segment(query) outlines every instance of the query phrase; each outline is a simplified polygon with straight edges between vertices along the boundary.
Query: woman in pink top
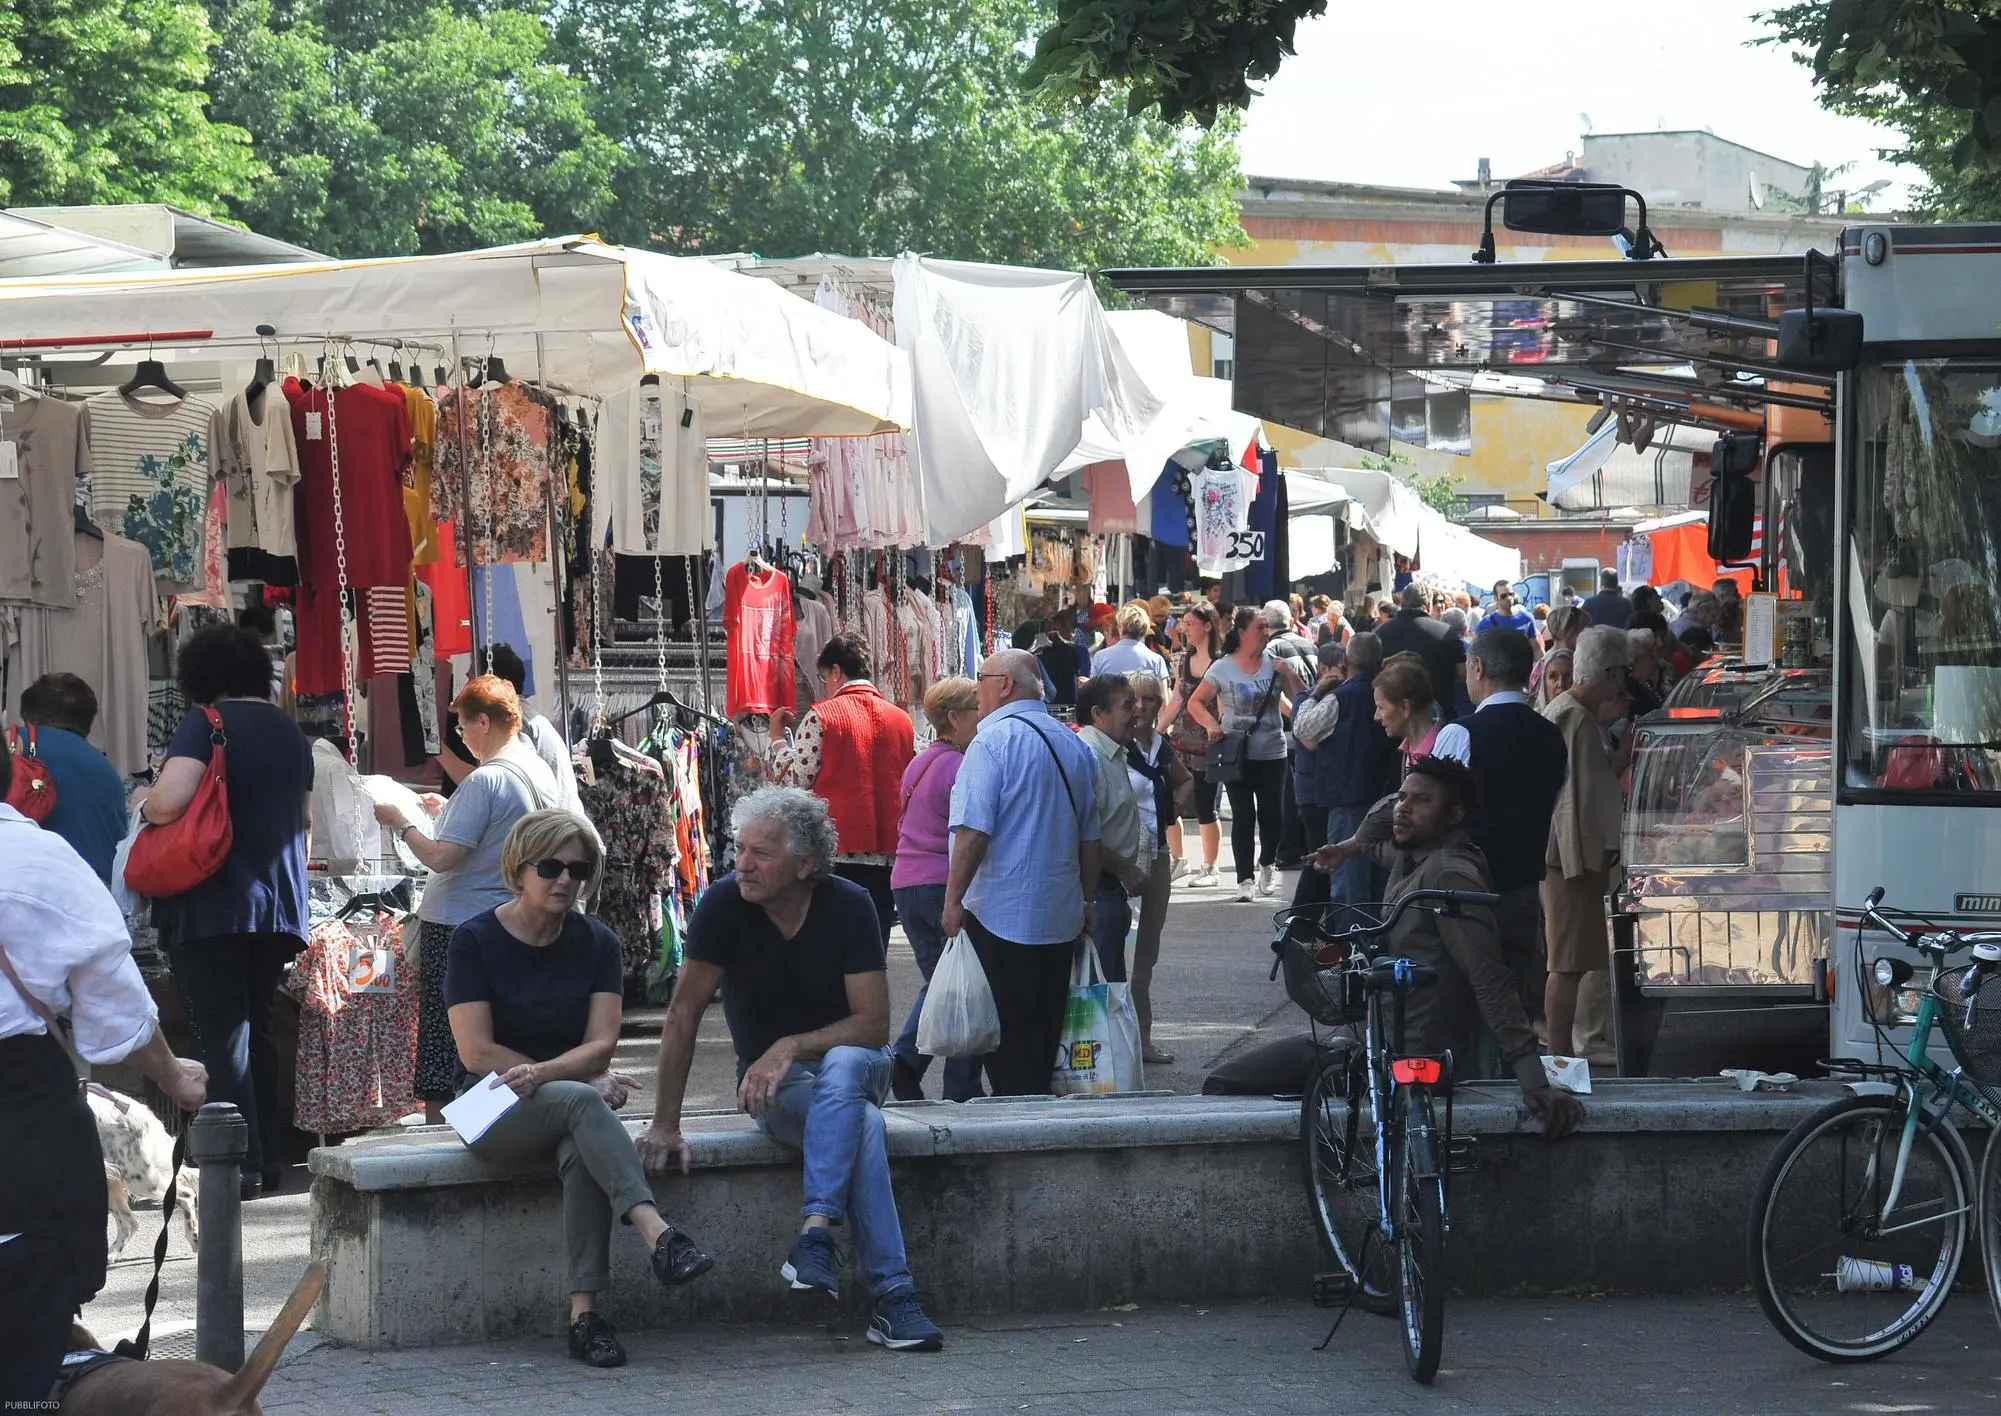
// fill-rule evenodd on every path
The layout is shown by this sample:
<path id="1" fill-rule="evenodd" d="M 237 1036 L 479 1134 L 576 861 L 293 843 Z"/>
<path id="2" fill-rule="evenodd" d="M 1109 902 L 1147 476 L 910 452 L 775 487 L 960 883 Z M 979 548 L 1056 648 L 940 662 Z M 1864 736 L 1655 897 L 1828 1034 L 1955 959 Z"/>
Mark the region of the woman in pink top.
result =
<path id="1" fill-rule="evenodd" d="M 1399 654 L 1385 661 L 1373 682 L 1377 721 L 1392 740 L 1398 742 L 1403 774 L 1407 774 L 1412 763 L 1432 753 L 1441 723 L 1428 671 L 1418 656 Z"/>
<path id="2" fill-rule="evenodd" d="M 970 679 L 950 676 L 933 684 L 924 696 L 923 711 L 937 739 L 913 759 L 902 776 L 899 838 L 891 881 L 900 920 L 927 985 L 946 945 L 940 922 L 948 878 L 950 799 L 966 746 L 971 742 L 979 721 L 976 684 Z M 897 1100 L 922 1100 L 922 1079 L 931 1059 L 917 1051 L 916 1035 L 926 992 L 921 989 L 893 1049 L 892 1093 Z M 980 1058 L 947 1059 L 944 1076 L 944 1099 L 957 1101 L 980 1095 Z"/>

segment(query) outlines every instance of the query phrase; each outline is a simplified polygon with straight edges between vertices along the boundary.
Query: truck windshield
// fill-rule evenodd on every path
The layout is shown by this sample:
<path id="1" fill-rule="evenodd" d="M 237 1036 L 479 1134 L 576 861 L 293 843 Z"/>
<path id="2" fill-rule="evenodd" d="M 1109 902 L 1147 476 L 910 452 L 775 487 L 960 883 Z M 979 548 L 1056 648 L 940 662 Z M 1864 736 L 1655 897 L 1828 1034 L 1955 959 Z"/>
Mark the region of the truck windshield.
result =
<path id="1" fill-rule="evenodd" d="M 1844 785 L 1848 791 L 1960 797 L 2001 792 L 2001 359 L 1914 359 L 1868 367 L 1858 375 L 1851 511 L 1843 589 L 1848 679 Z"/>

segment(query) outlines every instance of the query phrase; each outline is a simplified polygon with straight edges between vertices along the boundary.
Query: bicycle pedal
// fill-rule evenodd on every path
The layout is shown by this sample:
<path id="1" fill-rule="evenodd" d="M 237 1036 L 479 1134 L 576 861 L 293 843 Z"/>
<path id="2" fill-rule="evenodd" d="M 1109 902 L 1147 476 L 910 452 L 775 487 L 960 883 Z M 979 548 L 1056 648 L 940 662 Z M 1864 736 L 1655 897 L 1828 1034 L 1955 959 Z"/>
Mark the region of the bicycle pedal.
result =
<path id="1" fill-rule="evenodd" d="M 1335 1271 L 1315 1274 L 1312 1281 L 1312 1302 L 1316 1307 L 1327 1308 L 1340 1306 L 1347 1302 L 1352 1284 L 1346 1272 Z"/>
<path id="2" fill-rule="evenodd" d="M 1479 1168 L 1479 1137 L 1471 1135 L 1455 1135 L 1448 1146 L 1446 1158 L 1446 1174 L 1459 1175 L 1472 1173 Z"/>

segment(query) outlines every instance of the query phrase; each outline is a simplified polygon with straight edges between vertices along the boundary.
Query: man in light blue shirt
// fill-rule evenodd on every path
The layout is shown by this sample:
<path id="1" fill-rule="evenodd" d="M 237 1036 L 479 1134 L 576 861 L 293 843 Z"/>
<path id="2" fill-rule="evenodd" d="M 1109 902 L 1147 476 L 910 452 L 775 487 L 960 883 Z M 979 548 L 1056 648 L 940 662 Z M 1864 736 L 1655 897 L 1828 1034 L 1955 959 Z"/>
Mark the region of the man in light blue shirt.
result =
<path id="1" fill-rule="evenodd" d="M 1042 676 L 1034 655 L 1009 648 L 986 660 L 977 681 L 982 721 L 961 765 L 951 796 L 952 852 L 941 925 L 948 938 L 964 930 L 973 944 L 994 997 L 1001 1028 L 1000 1046 L 984 1060 L 993 1095 L 1047 1095 L 1066 1008 L 1076 942 L 1091 928 L 1100 864 L 1096 758 L 1074 733 L 1052 718 L 1042 700 Z"/>

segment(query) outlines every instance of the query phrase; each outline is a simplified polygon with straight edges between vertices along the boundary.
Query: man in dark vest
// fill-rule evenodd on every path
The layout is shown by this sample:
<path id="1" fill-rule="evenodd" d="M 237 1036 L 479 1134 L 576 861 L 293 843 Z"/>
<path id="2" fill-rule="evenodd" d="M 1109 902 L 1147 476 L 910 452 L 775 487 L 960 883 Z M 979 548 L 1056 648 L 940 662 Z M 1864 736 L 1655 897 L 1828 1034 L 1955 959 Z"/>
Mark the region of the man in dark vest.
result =
<path id="1" fill-rule="evenodd" d="M 1486 856 L 1494 888 L 1502 898 L 1496 912 L 1504 958 L 1522 990 L 1524 1009 L 1532 1019 L 1540 1016 L 1545 974 L 1539 895 L 1552 817 L 1569 768 L 1563 733 L 1528 703 L 1525 688 L 1535 655 L 1529 639 L 1517 631 L 1497 626 L 1478 633 L 1467 650 L 1466 683 L 1476 710 L 1468 718 L 1441 728 L 1432 750 L 1435 756 L 1456 758 L 1470 766 L 1478 788 L 1478 801 L 1468 825 L 1468 835 Z M 1377 804 L 1355 834 L 1356 854 L 1389 838 L 1391 798 Z"/>
<path id="2" fill-rule="evenodd" d="M 829 640 L 816 661 L 824 696 L 802 718 L 788 745 L 774 744 L 770 764 L 772 781 L 812 791 L 826 801 L 839 839 L 833 873 L 867 888 L 875 905 L 885 948 L 896 915 L 890 881 L 899 831 L 901 775 L 914 756 L 914 728 L 908 713 L 886 699 L 870 681 L 871 667 L 867 644 L 858 634 L 841 633 Z M 782 710 L 773 717 L 774 734 L 790 726 L 790 712 Z"/>
<path id="3" fill-rule="evenodd" d="M 1341 842 L 1355 833 L 1369 808 L 1397 786 L 1398 748 L 1375 718 L 1373 683 L 1384 656 L 1375 633 L 1357 632 L 1346 647 L 1346 677 L 1332 691 L 1336 716 L 1331 732 L 1321 728 L 1316 715 L 1312 746 L 1302 746 L 1312 784 L 1308 791 L 1325 811 L 1325 842 Z M 1374 899 L 1371 862 L 1358 856 L 1333 872 L 1304 870 L 1294 898 L 1295 906 L 1324 903 L 1362 904 Z M 1317 686 L 1314 697 L 1316 706 L 1323 696 Z"/>

